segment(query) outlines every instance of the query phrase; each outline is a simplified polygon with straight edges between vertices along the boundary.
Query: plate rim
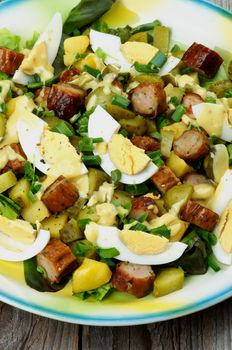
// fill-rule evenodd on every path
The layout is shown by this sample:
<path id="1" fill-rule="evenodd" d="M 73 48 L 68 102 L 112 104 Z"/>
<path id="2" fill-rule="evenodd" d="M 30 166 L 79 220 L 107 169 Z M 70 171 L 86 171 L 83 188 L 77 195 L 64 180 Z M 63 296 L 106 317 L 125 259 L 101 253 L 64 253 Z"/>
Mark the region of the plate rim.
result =
<path id="1" fill-rule="evenodd" d="M 174 319 L 192 314 L 210 307 L 219 303 L 231 297 L 232 295 L 232 282 L 231 285 L 222 290 L 200 300 L 194 303 L 171 310 L 162 311 L 158 313 L 149 313 L 127 316 L 123 315 L 123 319 L 118 316 L 114 316 L 112 317 L 108 315 L 104 316 L 100 315 L 85 315 L 76 313 L 72 314 L 67 312 L 63 312 L 30 302 L 28 302 L 24 299 L 11 295 L 0 290 L 0 301 L 28 312 L 37 315 L 60 321 L 76 324 L 94 326 L 124 326 L 139 325 L 164 321 Z M 222 7 L 207 0 L 187 0 L 190 2 L 204 6 L 232 20 L 232 12 Z M 0 4 L 0 9 L 9 6 L 13 6 L 22 2 L 28 2 L 33 0 L 4 0 Z"/>

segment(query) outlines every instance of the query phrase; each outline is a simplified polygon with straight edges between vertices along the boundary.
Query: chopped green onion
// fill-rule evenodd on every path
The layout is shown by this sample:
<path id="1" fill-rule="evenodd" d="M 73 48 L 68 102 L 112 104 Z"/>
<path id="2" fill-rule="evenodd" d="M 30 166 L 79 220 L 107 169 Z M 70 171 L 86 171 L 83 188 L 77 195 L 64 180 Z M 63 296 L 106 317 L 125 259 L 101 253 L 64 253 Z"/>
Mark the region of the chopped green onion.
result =
<path id="1" fill-rule="evenodd" d="M 176 110 L 173 114 L 171 118 L 175 121 L 178 122 L 180 121 L 182 117 L 185 113 L 187 109 L 187 107 L 183 105 L 179 105 L 176 109 Z"/>
<path id="2" fill-rule="evenodd" d="M 172 123 L 167 119 L 166 119 L 167 117 L 165 113 L 163 114 L 162 114 L 156 117 L 156 124 L 159 131 L 164 127 L 169 125 Z"/>
<path id="3" fill-rule="evenodd" d="M 79 148 L 81 152 L 92 152 L 94 150 L 93 141 L 91 138 L 87 137 L 83 137 L 83 139 L 79 141 Z"/>
<path id="4" fill-rule="evenodd" d="M 5 113 L 6 112 L 8 108 L 6 104 L 7 103 L 1 102 L 0 105 L 0 111 L 1 113 Z"/>
<path id="5" fill-rule="evenodd" d="M 213 135 L 212 134 L 209 138 L 209 142 L 214 145 L 218 143 L 221 143 L 219 138 L 217 136 Z"/>
<path id="6" fill-rule="evenodd" d="M 188 74 L 190 74 L 194 72 L 194 69 L 189 67 L 184 67 L 186 68 L 181 69 L 181 75 Z"/>
<path id="7" fill-rule="evenodd" d="M 155 131 L 151 133 L 150 132 L 149 136 L 155 139 L 160 140 L 161 140 L 161 134 L 157 131 Z"/>
<path id="8" fill-rule="evenodd" d="M 55 75 L 57 76 L 54 76 L 51 78 L 45 81 L 44 84 L 46 87 L 50 87 L 54 84 L 59 80 L 59 75 Z"/>
<path id="9" fill-rule="evenodd" d="M 95 53 L 98 57 L 104 61 L 107 57 L 107 54 L 100 48 L 98 48 Z"/>
<path id="10" fill-rule="evenodd" d="M 161 152 L 159 149 L 158 151 L 154 151 L 147 154 L 151 159 L 154 164 L 159 168 L 163 165 L 164 165 L 164 161 L 161 158 Z"/>
<path id="11" fill-rule="evenodd" d="M 142 195 L 148 193 L 148 186 L 144 183 L 136 185 L 126 185 L 125 187 L 125 191 L 132 195 L 133 196 L 137 196 Z"/>
<path id="12" fill-rule="evenodd" d="M 74 131 L 73 130 L 68 124 L 68 123 L 63 120 L 61 120 L 50 130 L 57 133 L 63 134 L 68 137 L 71 137 L 75 135 Z"/>
<path id="13" fill-rule="evenodd" d="M 142 223 L 138 222 L 133 226 L 129 228 L 131 229 L 129 230 L 139 231 L 148 232 L 148 230 L 147 226 Z"/>
<path id="14" fill-rule="evenodd" d="M 208 257 L 208 266 L 212 268 L 215 272 L 217 272 L 221 270 L 220 266 L 219 266 L 217 261 L 213 254 L 210 254 Z"/>
<path id="15" fill-rule="evenodd" d="M 105 248 L 105 249 L 97 247 L 96 251 L 99 256 L 104 259 L 108 259 L 113 258 L 119 255 L 121 253 L 117 250 L 119 249 L 113 248 L 115 247 L 109 248 Z"/>
<path id="16" fill-rule="evenodd" d="M 77 256 L 83 257 L 94 248 L 92 244 L 88 242 L 78 241 L 73 244 L 72 245 L 72 251 L 76 257 Z M 84 220 L 79 220 L 82 221 Z"/>
<path id="17" fill-rule="evenodd" d="M 81 113 L 80 112 L 78 113 L 74 115 L 72 115 L 74 116 L 70 118 L 69 121 L 72 125 L 73 124 L 81 117 Z"/>
<path id="18" fill-rule="evenodd" d="M 35 75 L 34 73 L 34 82 L 38 83 L 42 81 L 41 80 L 40 76 L 36 73 Z"/>
<path id="19" fill-rule="evenodd" d="M 30 190 L 28 192 L 28 197 L 32 203 L 35 203 L 37 200 L 38 199 L 36 195 Z"/>
<path id="20" fill-rule="evenodd" d="M 29 98 L 33 99 L 35 96 L 33 92 L 29 92 L 25 93 L 25 97 L 26 96 Z"/>
<path id="21" fill-rule="evenodd" d="M 97 137 L 99 138 L 92 138 L 92 142 L 95 143 L 100 143 L 104 142 L 104 139 L 101 137 Z"/>
<path id="22" fill-rule="evenodd" d="M 91 156 L 85 155 L 83 156 L 82 156 L 81 160 L 83 161 L 86 166 L 95 165 L 99 165 L 101 164 L 101 160 L 100 156 L 95 156 L 89 155 Z"/>
<path id="23" fill-rule="evenodd" d="M 141 64 L 137 62 L 136 61 L 133 65 L 136 71 L 142 73 L 149 73 L 147 74 L 151 73 L 154 74 L 152 73 L 157 73 L 159 72 L 159 68 L 152 66 L 154 65 L 148 64 Z"/>
<path id="24" fill-rule="evenodd" d="M 227 145 L 227 149 L 229 156 L 229 166 L 232 166 L 232 144 L 228 144 L 230 145 Z"/>
<path id="25" fill-rule="evenodd" d="M 86 57 L 88 55 L 84 53 L 83 54 L 77 53 L 75 56 L 75 60 L 77 61 L 81 59 Z"/>
<path id="26" fill-rule="evenodd" d="M 169 102 L 170 103 L 174 105 L 176 108 L 179 104 L 180 106 L 180 101 L 176 96 L 172 96 Z"/>
<path id="27" fill-rule="evenodd" d="M 114 94 L 112 98 L 111 104 L 119 106 L 125 109 L 127 109 L 130 104 L 130 100 L 123 96 L 118 94 Z"/>
<path id="28" fill-rule="evenodd" d="M 87 65 L 84 66 L 84 71 L 95 77 L 95 78 L 99 80 L 100 79 L 102 78 L 102 75 L 100 71 L 101 70 L 95 69 Z"/>
<path id="29" fill-rule="evenodd" d="M 1 72 L 0 73 L 0 80 L 7 80 L 9 77 L 10 76 L 5 73 Z"/>
<path id="30" fill-rule="evenodd" d="M 1 194 L 0 195 L 0 214 L 8 218 L 9 219 L 16 219 L 19 215 L 21 207 L 15 202 L 9 198 Z"/>
<path id="31" fill-rule="evenodd" d="M 139 222 L 142 223 L 147 220 L 148 215 L 149 214 L 145 212 L 145 213 L 141 215 L 138 219 Z"/>
<path id="32" fill-rule="evenodd" d="M 175 44 L 171 49 L 172 54 L 174 52 L 176 52 L 181 51 L 181 49 L 179 45 Z"/>
<path id="33" fill-rule="evenodd" d="M 207 103 L 217 104 L 216 103 L 216 98 L 212 97 L 207 97 L 205 101 Z"/>
<path id="34" fill-rule="evenodd" d="M 159 20 L 155 20 L 152 22 L 146 23 L 138 26 L 134 28 L 132 28 L 131 33 L 131 35 L 134 34 L 141 32 L 153 30 L 155 26 L 161 25 L 161 22 Z"/>
<path id="35" fill-rule="evenodd" d="M 121 129 L 119 132 L 119 134 L 123 135 L 125 137 L 129 136 L 128 135 L 128 133 L 125 129 Z"/>
<path id="36" fill-rule="evenodd" d="M 81 31 L 79 29 L 75 28 L 73 31 L 73 36 L 80 36 L 81 35 Z"/>
<path id="37" fill-rule="evenodd" d="M 81 230 L 84 230 L 87 224 L 88 224 L 92 221 L 91 220 L 87 218 L 85 219 L 78 220 L 78 222 L 77 222 L 79 227 L 80 227 Z"/>
<path id="38" fill-rule="evenodd" d="M 111 175 L 112 181 L 115 187 L 117 187 L 121 179 L 122 174 L 121 174 L 120 170 L 116 169 L 116 170 L 111 171 Z"/>
<path id="39" fill-rule="evenodd" d="M 130 79 L 131 75 L 129 72 L 125 72 L 123 73 L 119 73 L 118 78 L 118 79 L 122 84 L 126 84 Z"/>
<path id="40" fill-rule="evenodd" d="M 153 57 L 149 63 L 149 64 L 154 66 L 160 68 L 164 65 L 167 60 L 167 58 L 165 54 L 161 51 L 158 51 L 154 57 Z"/>
<path id="41" fill-rule="evenodd" d="M 231 98 L 232 96 L 232 89 L 228 90 L 225 94 L 224 97 L 229 98 Z"/>
<path id="42" fill-rule="evenodd" d="M 150 230 L 149 233 L 156 235 L 162 236 L 168 239 L 170 238 L 171 232 L 167 227 L 166 225 L 163 225 L 161 226 Z"/>
<path id="43" fill-rule="evenodd" d="M 38 89 L 43 87 L 43 82 L 35 82 L 27 84 L 27 88 L 33 90 Z"/>

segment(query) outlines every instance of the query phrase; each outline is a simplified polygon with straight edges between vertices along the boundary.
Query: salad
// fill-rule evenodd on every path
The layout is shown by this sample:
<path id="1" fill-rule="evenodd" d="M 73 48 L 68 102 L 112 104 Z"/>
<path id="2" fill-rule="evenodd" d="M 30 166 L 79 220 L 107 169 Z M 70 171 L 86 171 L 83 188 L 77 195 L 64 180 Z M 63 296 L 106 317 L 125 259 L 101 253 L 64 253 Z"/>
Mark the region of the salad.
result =
<path id="1" fill-rule="evenodd" d="M 205 274 L 209 268 L 216 272 L 232 262 L 231 204 L 232 196 L 232 90 L 232 56 L 218 48 L 214 50 L 196 42 L 189 47 L 171 41 L 171 29 L 158 20 L 135 27 L 111 28 L 99 18 L 112 6 L 114 1 L 101 1 L 101 6 L 92 11 L 93 2 L 83 0 L 71 12 L 63 26 L 61 15 L 57 12 L 42 34 L 34 33 L 31 40 L 21 45 L 20 38 L 5 28 L 0 30 L 0 254 L 0 260 L 23 262 L 25 281 L 30 287 L 42 292 L 56 292 L 71 282 L 74 297 L 103 299 L 114 290 L 128 293 L 140 298 L 152 293 L 155 298 L 183 288 L 185 279 L 190 275 Z"/>

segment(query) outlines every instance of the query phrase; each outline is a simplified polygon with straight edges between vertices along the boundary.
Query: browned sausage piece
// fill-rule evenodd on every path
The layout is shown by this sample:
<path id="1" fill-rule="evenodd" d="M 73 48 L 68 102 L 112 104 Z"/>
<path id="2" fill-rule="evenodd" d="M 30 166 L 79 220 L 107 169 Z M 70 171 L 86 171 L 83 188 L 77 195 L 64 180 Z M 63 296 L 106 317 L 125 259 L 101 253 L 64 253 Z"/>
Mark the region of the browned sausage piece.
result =
<path id="1" fill-rule="evenodd" d="M 204 176 L 204 175 L 196 173 L 197 172 L 189 172 L 191 173 L 187 173 L 182 179 L 182 182 L 185 183 L 189 184 L 193 186 L 200 184 L 207 183 L 208 183 L 211 181 Z"/>
<path id="2" fill-rule="evenodd" d="M 15 159 L 13 160 L 9 160 L 3 169 L 0 170 L 0 174 L 4 173 L 10 170 L 11 170 L 17 175 L 23 175 L 24 173 L 24 166 L 25 162 L 23 160 Z M 26 156 L 20 144 L 18 143 L 14 143 L 9 146 L 13 149 L 13 150 L 21 156 L 26 159 Z"/>
<path id="3" fill-rule="evenodd" d="M 63 82 L 68 82 L 72 81 L 75 76 L 80 74 L 80 71 L 76 70 L 78 69 L 73 68 L 72 69 L 68 69 L 62 72 L 60 76 L 60 81 Z"/>
<path id="4" fill-rule="evenodd" d="M 171 188 L 179 183 L 179 180 L 175 175 L 170 168 L 166 166 L 162 166 L 159 170 L 159 171 L 154 174 L 151 178 L 152 181 L 159 191 L 163 194 L 166 192 Z"/>
<path id="5" fill-rule="evenodd" d="M 17 69 L 18 69 L 22 62 L 24 58 L 24 55 L 21 53 L 5 48 L 0 48 L 0 71 L 10 75 L 13 75 Z"/>
<path id="6" fill-rule="evenodd" d="M 212 231 L 217 223 L 219 218 L 218 214 L 209 209 L 204 207 L 197 203 L 191 200 L 188 200 L 188 201 L 183 208 L 180 214 L 180 218 L 183 220 L 193 224 L 199 227 L 208 231 Z"/>
<path id="7" fill-rule="evenodd" d="M 200 159 L 209 153 L 210 150 L 208 137 L 202 132 L 199 131 L 194 129 L 192 129 L 184 132 L 178 139 L 174 141 L 173 145 L 173 149 L 176 154 L 181 158 L 188 162 L 192 162 L 196 161 Z"/>
<path id="8" fill-rule="evenodd" d="M 71 272 L 75 269 L 77 265 L 77 261 L 70 248 L 65 244 L 61 240 L 53 238 L 42 251 L 38 254 L 36 258 L 38 266 L 43 268 L 46 272 L 47 278 L 51 283 L 59 283 L 62 277 Z"/>
<path id="9" fill-rule="evenodd" d="M 133 136 L 133 137 L 131 140 L 132 143 L 136 146 L 144 150 L 146 154 L 160 149 L 160 143 L 159 141 L 152 138 L 148 136 Z"/>
<path id="10" fill-rule="evenodd" d="M 201 73 L 209 78 L 213 78 L 216 74 L 223 61 L 222 57 L 216 52 L 201 44 L 199 44 L 195 42 L 191 46 L 185 53 L 182 59 L 183 62 L 189 67 L 195 69 Z"/>
<path id="11" fill-rule="evenodd" d="M 116 265 L 116 269 L 113 273 L 112 279 L 112 283 L 113 287 L 120 291 L 129 293 L 139 298 L 145 296 L 150 293 L 152 289 L 154 280 L 155 280 L 155 275 L 151 267 L 152 266 L 132 264 L 126 262 L 122 262 Z"/>
<path id="12" fill-rule="evenodd" d="M 142 197 L 137 197 L 132 199 L 132 206 L 129 217 L 136 219 L 135 220 L 139 219 L 142 215 L 146 213 L 148 216 L 147 215 L 147 220 L 149 221 L 153 219 L 157 216 L 154 210 L 155 200 L 149 197 L 141 196 Z"/>
<path id="13" fill-rule="evenodd" d="M 69 119 L 83 107 L 85 102 L 86 92 L 82 89 L 74 85 L 66 83 L 59 83 L 53 85 L 49 93 L 47 100 L 47 106 L 49 110 L 54 110 L 59 118 L 67 120 Z"/>
<path id="14" fill-rule="evenodd" d="M 131 91 L 130 96 L 132 104 L 132 107 L 135 113 L 137 113 L 146 117 L 154 118 L 158 115 L 162 113 L 167 109 L 166 94 L 162 84 L 160 83 L 154 83 L 144 82 L 139 84 L 136 88 Z"/>
<path id="15" fill-rule="evenodd" d="M 56 181 L 51 184 L 45 191 L 42 196 L 41 199 L 50 211 L 54 213 L 57 212 L 61 212 L 66 209 L 72 206 L 78 198 L 79 196 L 78 192 L 73 184 L 63 176 L 59 176 Z"/>
<path id="16" fill-rule="evenodd" d="M 192 106 L 199 104 L 204 102 L 204 101 L 201 96 L 195 93 L 186 93 L 182 100 L 182 104 L 186 106 L 187 108 L 186 114 L 190 117 L 194 117 L 193 116 Z"/>

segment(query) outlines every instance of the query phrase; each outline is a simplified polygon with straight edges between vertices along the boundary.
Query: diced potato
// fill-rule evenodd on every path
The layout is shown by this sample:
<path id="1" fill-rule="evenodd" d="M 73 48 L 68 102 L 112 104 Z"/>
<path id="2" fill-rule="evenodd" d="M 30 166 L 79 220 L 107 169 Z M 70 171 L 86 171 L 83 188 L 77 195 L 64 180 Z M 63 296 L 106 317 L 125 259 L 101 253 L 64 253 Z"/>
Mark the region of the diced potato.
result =
<path id="1" fill-rule="evenodd" d="M 214 179 L 217 183 L 219 183 L 221 179 L 221 178 L 229 167 L 229 157 L 226 146 L 222 144 L 219 144 L 214 146 L 215 152 L 213 157 L 212 168 Z"/>
<path id="2" fill-rule="evenodd" d="M 167 268 L 159 272 L 154 282 L 154 286 L 153 295 L 156 297 L 158 297 L 166 295 L 183 288 L 184 280 L 184 272 L 180 267 L 178 268 Z"/>
<path id="3" fill-rule="evenodd" d="M 197 200 L 203 200 L 208 199 L 213 195 L 215 191 L 215 187 L 211 184 L 209 183 L 201 183 L 203 184 L 198 184 L 193 186 L 194 192 L 193 190 L 192 199 Z"/>
<path id="4" fill-rule="evenodd" d="M 4 192 L 15 185 L 17 183 L 17 179 L 14 173 L 10 170 L 0 175 L 0 193 Z"/>
<path id="5" fill-rule="evenodd" d="M 99 188 L 104 182 L 109 180 L 109 176 L 104 172 L 98 169 L 93 168 L 89 168 L 88 177 L 89 175 L 89 195 L 90 197 L 93 193 L 93 192 L 98 190 Z"/>
<path id="6" fill-rule="evenodd" d="M 37 222 L 35 221 L 41 222 L 46 218 L 50 216 L 50 213 L 45 205 L 42 201 L 38 199 L 36 202 L 32 203 L 30 201 L 30 204 L 22 210 L 21 214 L 23 218 L 23 219 L 34 224 Z"/>
<path id="7" fill-rule="evenodd" d="M 151 45 L 147 43 L 140 42 L 134 41 L 135 42 L 129 41 L 122 45 L 121 50 L 124 55 L 128 60 L 128 61 L 132 63 L 137 62 L 143 64 L 148 64 L 158 51 L 158 49 Z"/>
<path id="8" fill-rule="evenodd" d="M 183 176 L 193 170 L 186 162 L 175 154 L 176 153 L 172 151 L 169 158 L 167 159 L 166 164 L 174 173 L 178 178 L 184 177 Z"/>
<path id="9" fill-rule="evenodd" d="M 183 204 L 188 201 L 191 197 L 193 192 L 193 186 L 189 184 L 182 184 L 174 186 L 165 193 L 164 198 L 166 208 L 170 209 L 174 204 L 180 202 L 180 201 L 184 203 Z"/>
<path id="10" fill-rule="evenodd" d="M 175 132 L 174 133 L 174 140 L 178 139 L 187 129 L 186 123 L 185 125 L 183 122 L 179 122 L 163 127 L 163 130 L 167 130 Z"/>
<path id="11" fill-rule="evenodd" d="M 41 227 L 46 230 L 50 231 L 51 237 L 55 238 L 60 239 L 60 230 L 62 230 L 67 222 L 68 218 L 68 215 L 65 213 L 61 213 L 57 215 L 53 215 L 45 219 L 41 222 Z"/>
<path id="12" fill-rule="evenodd" d="M 179 101 L 181 101 L 183 97 L 184 93 L 184 89 L 178 88 L 179 87 L 174 87 L 173 85 L 169 83 L 164 89 L 166 93 L 167 97 L 177 97 Z"/>
<path id="13" fill-rule="evenodd" d="M 30 185 L 29 181 L 23 178 L 19 180 L 14 187 L 10 189 L 9 193 L 9 197 L 17 203 L 23 208 L 24 207 L 29 206 L 30 202 L 28 195 L 29 189 L 30 189 Z"/>
<path id="14" fill-rule="evenodd" d="M 75 58 L 77 53 L 81 54 L 85 53 L 89 45 L 89 40 L 88 36 L 86 36 L 82 35 L 82 36 L 71 37 L 66 39 L 64 42 L 64 49 L 65 53 L 64 58 L 64 63 L 66 66 L 70 66 L 75 60 Z"/>
<path id="15" fill-rule="evenodd" d="M 81 266 L 73 273 L 72 282 L 72 287 L 73 293 L 78 293 L 95 289 L 109 282 L 111 277 L 112 273 L 107 264 L 102 262 L 86 258 L 85 258 Z"/>
<path id="16" fill-rule="evenodd" d="M 74 67 L 79 70 L 82 71 L 84 70 L 84 66 L 87 65 L 91 67 L 92 68 L 100 70 L 100 71 L 105 67 L 101 59 L 98 58 L 95 54 L 91 53 L 84 57 L 86 58 L 81 59 L 73 64 Z"/>
<path id="17" fill-rule="evenodd" d="M 77 218 L 77 221 L 86 219 L 90 219 L 92 221 L 96 223 L 99 221 L 99 217 L 96 212 L 96 206 L 92 206 L 90 207 L 86 207 L 81 210 Z"/>

